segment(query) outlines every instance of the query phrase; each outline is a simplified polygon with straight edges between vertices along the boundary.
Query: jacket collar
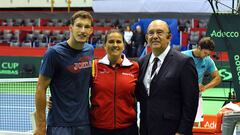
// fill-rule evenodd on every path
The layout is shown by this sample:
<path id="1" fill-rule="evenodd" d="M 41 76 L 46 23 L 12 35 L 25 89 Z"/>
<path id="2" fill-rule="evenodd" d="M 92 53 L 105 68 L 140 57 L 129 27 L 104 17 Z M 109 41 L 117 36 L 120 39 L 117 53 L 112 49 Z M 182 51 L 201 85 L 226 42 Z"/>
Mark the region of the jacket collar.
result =
<path id="1" fill-rule="evenodd" d="M 124 54 L 123 53 L 121 57 L 123 57 L 123 63 L 122 61 L 121 66 L 131 66 L 133 63 L 128 60 Z M 110 65 L 110 62 L 108 58 L 108 55 L 105 55 L 101 60 L 100 58 L 99 63 L 107 65 Z"/>

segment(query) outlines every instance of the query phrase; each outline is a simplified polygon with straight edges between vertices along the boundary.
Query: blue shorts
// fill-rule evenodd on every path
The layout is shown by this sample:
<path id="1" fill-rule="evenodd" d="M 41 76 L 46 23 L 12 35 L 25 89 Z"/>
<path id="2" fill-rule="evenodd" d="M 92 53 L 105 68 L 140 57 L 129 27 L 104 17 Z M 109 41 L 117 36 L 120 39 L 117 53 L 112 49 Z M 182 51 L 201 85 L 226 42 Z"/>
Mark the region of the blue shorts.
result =
<path id="1" fill-rule="evenodd" d="M 47 130 L 47 131 L 46 135 L 91 135 L 90 128 L 88 125 L 86 126 L 70 127 L 49 127 L 48 125 Z"/>

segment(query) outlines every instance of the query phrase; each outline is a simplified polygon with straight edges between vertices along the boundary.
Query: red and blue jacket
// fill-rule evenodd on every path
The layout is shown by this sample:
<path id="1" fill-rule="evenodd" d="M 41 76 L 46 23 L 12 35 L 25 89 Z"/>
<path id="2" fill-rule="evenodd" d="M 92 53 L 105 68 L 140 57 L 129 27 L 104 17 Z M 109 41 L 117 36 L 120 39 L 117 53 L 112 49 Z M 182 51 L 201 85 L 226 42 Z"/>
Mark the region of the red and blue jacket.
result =
<path id="1" fill-rule="evenodd" d="M 97 61 L 95 59 L 93 66 L 93 77 L 91 93 L 91 99 L 90 118 L 92 126 L 96 128 L 109 129 L 117 129 L 126 128 L 136 123 L 136 108 L 135 91 L 138 75 L 139 68 L 138 63 L 128 60 L 124 55 L 122 63 L 115 67 L 112 67 L 106 55 L 105 57 Z"/>

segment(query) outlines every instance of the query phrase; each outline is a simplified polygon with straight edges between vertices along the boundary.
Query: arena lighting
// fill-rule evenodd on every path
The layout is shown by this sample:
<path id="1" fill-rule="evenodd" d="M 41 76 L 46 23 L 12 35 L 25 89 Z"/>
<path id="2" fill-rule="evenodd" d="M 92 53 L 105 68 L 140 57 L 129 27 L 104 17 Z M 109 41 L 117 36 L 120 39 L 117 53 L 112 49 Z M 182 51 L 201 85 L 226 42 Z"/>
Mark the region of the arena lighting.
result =
<path id="1" fill-rule="evenodd" d="M 218 12 L 219 10 L 218 6 L 219 0 L 215 0 L 215 6 L 217 10 Z"/>
<path id="2" fill-rule="evenodd" d="M 51 12 L 53 12 L 53 10 L 55 2 L 54 0 L 51 0 Z"/>
<path id="3" fill-rule="evenodd" d="M 216 13 L 215 8 L 216 8 L 219 13 L 219 9 L 218 6 L 219 4 L 224 6 L 224 7 L 228 8 L 232 10 L 232 13 L 236 12 L 234 13 L 239 14 L 239 7 L 240 3 L 236 3 L 238 4 L 237 9 L 238 10 L 234 9 L 234 0 L 232 0 L 233 4 L 232 2 L 232 7 L 229 6 L 221 2 L 219 1 L 221 0 L 208 0 L 208 2 L 209 2 L 214 13 Z M 215 2 L 215 7 L 213 6 L 213 2 Z"/>
<path id="4" fill-rule="evenodd" d="M 240 2 L 238 2 L 237 9 L 239 15 L 240 12 Z"/>
<path id="5" fill-rule="evenodd" d="M 68 13 L 70 13 L 71 1 L 72 0 L 67 0 Z"/>

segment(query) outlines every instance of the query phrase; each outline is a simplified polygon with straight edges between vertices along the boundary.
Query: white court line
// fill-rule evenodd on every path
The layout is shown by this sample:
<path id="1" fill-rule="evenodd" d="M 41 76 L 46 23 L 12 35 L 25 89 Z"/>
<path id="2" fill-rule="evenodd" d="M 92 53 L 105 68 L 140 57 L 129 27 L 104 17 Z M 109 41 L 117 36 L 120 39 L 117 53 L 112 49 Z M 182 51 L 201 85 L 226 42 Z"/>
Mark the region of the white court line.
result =
<path id="1" fill-rule="evenodd" d="M 3 108 L 12 108 L 16 109 L 14 108 L 18 109 L 22 109 L 26 108 L 31 109 L 36 107 L 29 107 L 15 106 L 0 106 L 1 110 Z"/>
<path id="2" fill-rule="evenodd" d="M 2 78 L 1 77 L 0 82 L 4 83 L 7 82 L 37 82 L 38 80 L 38 78 L 20 78 L 22 79 L 16 78 L 9 78 L 11 79 L 7 78 Z"/>
<path id="3" fill-rule="evenodd" d="M 33 135 L 33 133 L 25 132 L 18 132 L 4 131 L 0 131 L 0 135 Z"/>

